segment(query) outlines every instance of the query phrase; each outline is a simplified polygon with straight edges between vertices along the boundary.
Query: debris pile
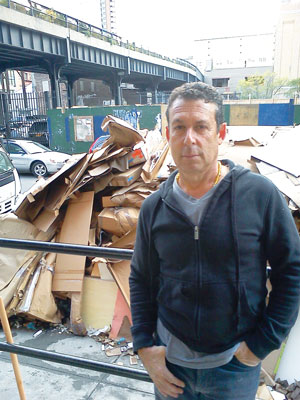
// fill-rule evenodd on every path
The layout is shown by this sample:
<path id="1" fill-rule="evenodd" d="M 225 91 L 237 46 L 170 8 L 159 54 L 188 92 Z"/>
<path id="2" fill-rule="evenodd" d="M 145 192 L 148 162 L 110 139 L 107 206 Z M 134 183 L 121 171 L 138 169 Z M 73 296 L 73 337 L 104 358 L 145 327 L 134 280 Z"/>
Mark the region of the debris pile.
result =
<path id="1" fill-rule="evenodd" d="M 272 181 L 283 194 L 292 213 L 299 232 L 300 232 L 300 215 L 299 211 L 300 205 L 300 164 L 298 160 L 298 151 L 300 144 L 300 126 L 290 127 L 229 127 L 228 142 L 225 144 L 221 158 L 228 158 L 265 176 Z"/>
<path id="2" fill-rule="evenodd" d="M 29 190 L 13 214 L 1 216 L 0 233 L 1 237 L 69 243 L 96 246 L 133 249 L 135 240 L 136 226 L 140 208 L 144 199 L 157 189 L 160 182 L 168 177 L 171 171 L 169 167 L 168 144 L 159 131 L 138 131 L 125 122 L 112 116 L 108 116 L 103 120 L 102 129 L 109 132 L 110 136 L 99 149 L 90 154 L 74 154 L 61 170 L 47 180 L 41 179 Z M 68 317 L 70 330 L 77 335 L 84 335 L 108 327 L 110 340 L 121 336 L 131 343 L 130 329 L 131 321 L 128 278 L 131 261 L 120 261 L 72 255 L 48 253 L 21 250 L 1 249 L 0 262 L 0 295 L 4 301 L 8 315 L 24 316 L 29 320 L 39 320 L 58 325 L 64 318 Z M 65 301 L 69 306 L 64 310 L 56 305 Z"/>

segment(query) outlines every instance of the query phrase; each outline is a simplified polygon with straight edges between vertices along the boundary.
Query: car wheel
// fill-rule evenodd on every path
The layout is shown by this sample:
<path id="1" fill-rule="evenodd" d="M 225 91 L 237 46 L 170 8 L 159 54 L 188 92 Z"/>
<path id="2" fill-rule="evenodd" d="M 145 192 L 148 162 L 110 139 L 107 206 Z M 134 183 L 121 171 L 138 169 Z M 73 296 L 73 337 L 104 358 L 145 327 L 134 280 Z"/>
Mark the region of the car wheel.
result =
<path id="1" fill-rule="evenodd" d="M 42 176 L 46 176 L 48 172 L 46 167 L 44 163 L 40 161 L 37 161 L 32 164 L 31 169 L 32 174 L 36 176 L 37 177 Z"/>

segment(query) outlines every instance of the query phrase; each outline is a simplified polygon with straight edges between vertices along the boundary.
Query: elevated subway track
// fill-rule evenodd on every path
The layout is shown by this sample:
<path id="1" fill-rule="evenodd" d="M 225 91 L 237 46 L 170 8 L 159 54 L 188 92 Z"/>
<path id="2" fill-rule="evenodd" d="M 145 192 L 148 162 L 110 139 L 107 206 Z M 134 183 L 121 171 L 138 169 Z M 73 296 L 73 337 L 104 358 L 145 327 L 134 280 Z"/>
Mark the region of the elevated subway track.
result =
<path id="1" fill-rule="evenodd" d="M 47 8 L 34 2 L 34 7 L 26 7 L 15 2 L 7 0 L 7 7 L 1 5 L 0 22 L 0 72 L 10 69 L 16 69 L 49 74 L 51 85 L 54 106 L 59 106 L 58 83 L 61 79 L 67 80 L 71 89 L 74 82 L 80 78 L 86 78 L 103 80 L 111 86 L 115 94 L 116 104 L 120 104 L 120 99 L 118 95 L 121 83 L 130 83 L 141 88 L 149 88 L 154 91 L 171 90 L 182 83 L 203 80 L 203 76 L 196 67 L 182 60 L 172 60 L 149 51 L 137 47 L 133 44 L 122 42 L 121 38 L 101 29 L 74 19 L 64 14 L 56 12 L 55 17 L 47 14 Z"/>

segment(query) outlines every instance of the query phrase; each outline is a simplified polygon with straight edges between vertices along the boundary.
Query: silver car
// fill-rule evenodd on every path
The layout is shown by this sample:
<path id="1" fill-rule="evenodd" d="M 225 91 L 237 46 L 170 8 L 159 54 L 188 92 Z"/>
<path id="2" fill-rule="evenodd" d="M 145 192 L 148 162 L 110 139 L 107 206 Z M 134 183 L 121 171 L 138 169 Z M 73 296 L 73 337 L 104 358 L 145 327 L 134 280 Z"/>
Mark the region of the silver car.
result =
<path id="1" fill-rule="evenodd" d="M 39 143 L 27 140 L 5 139 L 3 141 L 5 147 L 11 158 L 14 165 L 19 172 L 27 173 L 30 172 L 36 176 L 45 176 L 48 174 L 52 174 L 60 170 L 65 163 L 70 158 L 69 154 L 53 151 Z"/>

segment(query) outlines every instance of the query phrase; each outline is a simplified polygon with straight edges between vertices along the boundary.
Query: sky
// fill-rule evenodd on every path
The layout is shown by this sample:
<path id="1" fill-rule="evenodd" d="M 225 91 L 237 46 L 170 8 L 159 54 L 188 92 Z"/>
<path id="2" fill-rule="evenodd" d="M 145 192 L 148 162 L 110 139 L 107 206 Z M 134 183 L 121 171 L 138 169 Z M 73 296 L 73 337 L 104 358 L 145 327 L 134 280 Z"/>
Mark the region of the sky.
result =
<path id="1" fill-rule="evenodd" d="M 195 40 L 208 38 L 273 32 L 278 20 L 280 0 L 115 0 L 116 10 L 117 32 L 124 40 L 129 40 L 146 49 L 168 56 L 186 58 L 193 55 Z M 89 0 L 38 0 L 38 3 L 48 6 L 96 25 L 98 17 L 93 7 L 88 7 Z M 25 4 L 27 0 L 16 0 Z M 90 0 L 95 4 L 96 0 Z"/>

